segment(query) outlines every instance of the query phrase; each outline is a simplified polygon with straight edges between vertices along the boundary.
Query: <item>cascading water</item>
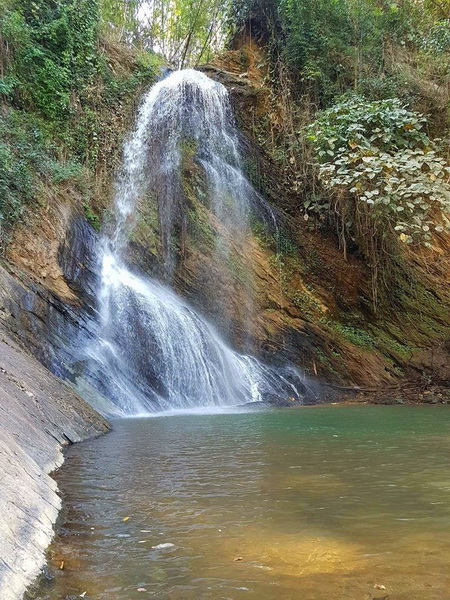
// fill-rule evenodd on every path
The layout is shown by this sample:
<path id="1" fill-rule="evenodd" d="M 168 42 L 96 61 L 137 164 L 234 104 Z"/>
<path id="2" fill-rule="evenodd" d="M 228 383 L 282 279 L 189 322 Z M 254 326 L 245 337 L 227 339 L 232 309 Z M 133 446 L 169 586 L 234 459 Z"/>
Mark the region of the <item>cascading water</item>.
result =
<path id="1" fill-rule="evenodd" d="M 165 262 L 166 278 L 169 279 L 174 266 L 173 239 L 180 221 L 184 219 L 182 186 L 180 175 L 182 168 L 183 152 L 189 144 L 196 155 L 205 172 L 208 185 L 209 206 L 223 227 L 232 231 L 234 241 L 241 240 L 247 231 L 250 209 L 255 192 L 242 172 L 238 149 L 238 142 L 227 91 L 225 87 L 202 73 L 191 69 L 175 72 L 155 85 L 144 98 L 139 113 L 136 129 L 125 145 L 123 168 L 116 187 L 116 203 L 118 214 L 115 242 L 127 242 L 126 223 L 132 219 L 138 199 L 144 194 L 157 203 L 158 207 L 162 254 Z M 219 235 L 216 243 L 223 248 L 226 241 Z"/>
<path id="2" fill-rule="evenodd" d="M 260 400 L 268 396 L 301 396 L 305 388 L 300 373 L 287 366 L 283 371 L 263 364 L 254 357 L 238 354 L 225 343 L 214 328 L 168 287 L 152 279 L 131 272 L 124 257 L 137 203 L 144 197 L 158 204 L 161 245 L 166 281 L 170 282 L 175 263 L 172 238 L 176 227 L 183 216 L 179 174 L 182 160 L 182 144 L 192 143 L 208 180 L 209 208 L 223 227 L 232 233 L 239 243 L 244 242 L 251 205 L 256 194 L 240 170 L 237 138 L 234 130 L 226 88 L 196 70 L 177 71 L 156 84 L 146 95 L 139 111 L 136 129 L 125 144 L 123 165 L 116 187 L 116 215 L 113 233 L 103 239 L 101 289 L 99 294 L 100 326 L 97 342 L 88 351 L 101 373 L 103 390 L 121 414 L 134 414 L 181 408 L 217 405 L 234 405 Z M 227 254 L 226 238 L 217 236 L 216 251 Z"/>

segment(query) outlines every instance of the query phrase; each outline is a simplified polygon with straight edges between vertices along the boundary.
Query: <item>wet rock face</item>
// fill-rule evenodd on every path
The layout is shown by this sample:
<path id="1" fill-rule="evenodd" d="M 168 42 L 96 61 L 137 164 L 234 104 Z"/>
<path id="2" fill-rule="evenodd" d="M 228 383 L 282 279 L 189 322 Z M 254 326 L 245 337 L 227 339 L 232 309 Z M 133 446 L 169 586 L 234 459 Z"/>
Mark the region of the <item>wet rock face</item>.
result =
<path id="1" fill-rule="evenodd" d="M 0 267 L 0 325 L 14 334 L 21 344 L 57 376 L 73 381 L 76 374 L 76 366 L 85 354 L 82 350 L 88 339 L 93 337 L 95 330 L 95 322 L 89 314 L 78 307 L 63 302 L 56 296 L 23 274 L 14 274 Z"/>
<path id="2" fill-rule="evenodd" d="M 72 219 L 66 235 L 59 246 L 58 261 L 66 282 L 82 304 L 84 309 L 95 310 L 97 292 L 99 285 L 99 258 L 98 254 L 99 244 L 99 235 L 81 215 L 75 215 Z"/>
<path id="3" fill-rule="evenodd" d="M 53 528 L 61 503 L 56 484 L 49 474 L 61 465 L 63 459 L 62 446 L 106 433 L 109 429 L 108 423 L 75 393 L 17 345 L 0 325 L 0 469 L 1 479 L 0 514 L 0 599 L 5 600 L 16 600 L 21 597 L 26 588 L 39 573 L 45 559 L 44 553 L 53 536 Z"/>
<path id="4" fill-rule="evenodd" d="M 56 260 L 70 298 L 66 295 L 62 297 L 41 283 L 34 269 L 30 272 L 19 270 L 10 264 L 8 270 L 0 266 L 0 323 L 29 351 L 54 374 L 68 382 L 86 399 L 94 405 L 105 407 L 106 401 L 102 394 L 107 388 L 106 376 L 87 358 L 86 349 L 93 346 L 98 336 L 97 294 L 100 272 L 99 250 L 100 246 L 98 234 L 83 217 L 75 214 L 68 222 L 68 229 L 58 248 L 58 252 L 52 260 Z M 106 407 L 103 412 L 112 412 Z"/>

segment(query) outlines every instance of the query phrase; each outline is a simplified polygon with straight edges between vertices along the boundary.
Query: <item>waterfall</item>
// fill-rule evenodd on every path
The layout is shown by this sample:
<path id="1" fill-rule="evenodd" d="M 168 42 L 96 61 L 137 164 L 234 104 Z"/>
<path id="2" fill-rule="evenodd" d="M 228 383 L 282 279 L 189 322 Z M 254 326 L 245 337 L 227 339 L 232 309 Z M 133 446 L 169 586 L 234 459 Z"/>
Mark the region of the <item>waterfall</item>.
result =
<path id="1" fill-rule="evenodd" d="M 247 229 L 252 197 L 257 195 L 241 170 L 237 136 L 227 90 L 223 85 L 192 69 L 186 69 L 173 73 L 153 86 L 144 98 L 139 111 L 136 128 L 125 144 L 123 166 L 116 185 L 116 199 L 117 217 L 115 243 L 120 244 L 127 241 L 127 225 L 132 226 L 134 209 L 139 198 L 144 195 L 152 198 L 158 204 L 161 246 L 168 280 L 174 267 L 173 239 L 176 228 L 183 216 L 183 195 L 180 175 L 182 168 L 183 151 L 189 144 L 203 168 L 207 179 L 209 201 L 208 205 L 222 225 L 233 233 L 234 239 L 241 239 Z M 223 246 L 224 242 L 219 235 L 218 244 Z"/>
<path id="2" fill-rule="evenodd" d="M 117 412 L 126 415 L 192 407 L 235 405 L 279 396 L 300 398 L 305 388 L 299 371 L 287 366 L 282 370 L 263 364 L 254 357 L 235 352 L 211 324 L 176 294 L 170 285 L 176 260 L 173 241 L 174 232 L 183 216 L 183 196 L 180 179 L 183 144 L 191 143 L 206 176 L 208 187 L 208 208 L 238 244 L 245 242 L 251 205 L 257 195 L 243 174 L 240 164 L 237 138 L 226 88 L 199 72 L 190 69 L 175 72 L 155 85 L 145 96 L 139 110 L 136 127 L 125 143 L 123 164 L 116 183 L 114 227 L 104 238 L 101 249 L 101 285 L 98 296 L 100 323 L 97 341 L 88 350 L 90 358 L 97 366 L 105 395 L 111 399 Z M 126 263 L 127 246 L 130 233 L 133 229 L 136 207 L 139 201 L 157 202 L 164 269 L 164 283 L 135 272 Z M 214 251 L 226 255 L 229 236 L 217 236 Z"/>

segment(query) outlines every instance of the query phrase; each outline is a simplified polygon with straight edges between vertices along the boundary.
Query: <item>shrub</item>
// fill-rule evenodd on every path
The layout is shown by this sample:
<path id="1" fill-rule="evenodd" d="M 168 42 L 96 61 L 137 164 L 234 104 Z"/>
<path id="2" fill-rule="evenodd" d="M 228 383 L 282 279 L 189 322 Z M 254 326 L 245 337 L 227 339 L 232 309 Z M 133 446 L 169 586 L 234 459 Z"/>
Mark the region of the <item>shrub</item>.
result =
<path id="1" fill-rule="evenodd" d="M 31 200 L 33 192 L 33 173 L 37 171 L 41 174 L 48 157 L 43 139 L 42 132 L 37 121 L 30 118 L 24 118 L 15 111 L 9 111 L 0 117 L 0 248 L 4 244 L 8 230 L 15 221 L 21 217 L 25 204 Z"/>
<path id="2" fill-rule="evenodd" d="M 375 298 L 379 274 L 398 253 L 396 242 L 431 244 L 432 231 L 450 230 L 450 168 L 445 160 L 438 155 L 436 145 L 425 133 L 426 117 L 404 107 L 398 99 L 369 102 L 363 98 L 352 96 L 343 100 L 321 114 L 307 129 L 307 138 L 313 146 L 320 179 L 331 198 L 324 208 L 338 223 L 338 229 L 345 251 L 347 238 L 354 240 L 373 267 Z M 306 210 L 317 210 L 317 206 L 308 198 Z"/>
<path id="3" fill-rule="evenodd" d="M 39 185 L 43 178 L 51 178 L 52 182 L 58 184 L 71 180 L 78 183 L 82 182 L 83 169 L 80 163 L 74 160 L 62 162 L 57 159 L 57 149 L 50 139 L 44 122 L 39 118 L 24 111 L 9 109 L 0 115 L 0 249 L 5 244 L 9 230 L 22 216 L 26 206 L 38 195 Z"/>
<path id="4" fill-rule="evenodd" d="M 39 192 L 39 187 L 43 178 L 49 183 L 59 185 L 68 181 L 77 184 L 89 204 L 88 186 L 100 160 L 114 153 L 125 105 L 141 84 L 152 79 L 159 63 L 155 53 L 140 51 L 135 66 L 128 60 L 124 69 L 115 70 L 109 63 L 109 56 L 99 50 L 99 13 L 98 0 L 4 0 L 0 7 L 0 104 L 0 219 L 1 233 L 0 246 L 4 245 L 7 234 Z M 96 214 L 88 211 L 87 217 L 94 225 L 98 225 Z"/>
<path id="5" fill-rule="evenodd" d="M 432 27 L 430 29 L 427 35 L 423 36 L 418 40 L 421 47 L 427 52 L 436 54 L 440 54 L 450 52 L 450 20 L 445 20 L 437 23 Z"/>
<path id="6" fill-rule="evenodd" d="M 83 175 L 83 167 L 78 161 L 72 160 L 65 162 L 61 162 L 51 159 L 48 164 L 48 169 L 53 182 L 57 184 L 69 181 L 76 182 L 81 182 Z"/>
<path id="7" fill-rule="evenodd" d="M 383 226 L 382 236 L 396 231 L 399 239 L 410 244 L 414 241 L 430 244 L 432 229 L 439 231 L 450 228 L 450 169 L 445 160 L 437 154 L 434 143 L 429 139 L 424 130 L 426 119 L 420 114 L 407 110 L 398 99 L 370 102 L 358 97 L 352 97 L 325 111 L 309 128 L 308 138 L 314 147 L 319 165 L 320 178 L 326 188 L 336 197 L 342 199 L 333 205 L 338 214 L 344 211 L 344 205 L 354 204 L 353 211 L 363 208 L 376 226 Z M 346 223 L 349 228 L 356 225 L 350 216 Z"/>
<path id="8" fill-rule="evenodd" d="M 0 30 L 2 42 L 12 51 L 7 65 L 6 82 L 0 88 L 0 93 L 13 99 L 16 106 L 36 109 L 44 116 L 52 120 L 61 121 L 67 118 L 71 92 L 74 88 L 84 86 L 92 82 L 98 71 L 97 33 L 98 25 L 98 9 L 97 0 L 62 0 L 58 2 L 50 2 L 46 0 L 8 0 L 0 10 Z"/>

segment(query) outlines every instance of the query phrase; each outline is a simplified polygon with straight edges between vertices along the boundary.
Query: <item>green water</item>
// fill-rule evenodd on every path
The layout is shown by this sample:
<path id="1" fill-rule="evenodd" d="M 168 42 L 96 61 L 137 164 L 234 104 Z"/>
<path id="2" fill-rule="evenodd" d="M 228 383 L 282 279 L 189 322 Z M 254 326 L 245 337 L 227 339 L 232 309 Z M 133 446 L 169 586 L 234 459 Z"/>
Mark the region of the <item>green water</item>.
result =
<path id="1" fill-rule="evenodd" d="M 55 579 L 44 586 L 39 599 L 59 600 L 86 592 L 85 600 L 143 600 L 148 597 L 172 600 L 254 600 L 365 600 L 388 597 L 392 600 L 450 600 L 450 410 L 446 407 L 328 406 L 259 413 L 176 416 L 117 422 L 113 433 L 98 440 L 72 447 L 57 480 L 66 498 L 66 519 L 50 555 L 55 566 L 64 561 L 64 570 L 55 570 Z M 164 548 L 154 548 L 161 544 L 174 544 Z"/>

